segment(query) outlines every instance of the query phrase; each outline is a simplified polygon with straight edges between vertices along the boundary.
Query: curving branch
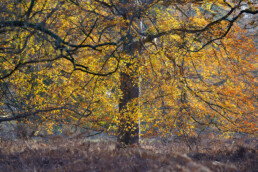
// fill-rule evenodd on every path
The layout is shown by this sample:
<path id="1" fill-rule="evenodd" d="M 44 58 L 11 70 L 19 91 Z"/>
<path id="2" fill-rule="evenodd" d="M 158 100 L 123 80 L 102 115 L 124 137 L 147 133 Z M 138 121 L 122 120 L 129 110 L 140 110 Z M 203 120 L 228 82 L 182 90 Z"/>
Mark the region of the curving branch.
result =
<path id="1" fill-rule="evenodd" d="M 52 111 L 59 110 L 68 109 L 64 107 L 60 107 L 58 108 L 53 108 L 42 110 L 37 110 L 33 112 L 28 112 L 22 113 L 12 117 L 1 117 L 0 119 L 0 123 L 4 122 L 11 121 L 19 119 L 28 117 L 37 115 L 39 113 L 51 112 Z"/>
<path id="2" fill-rule="evenodd" d="M 55 44 L 57 49 L 61 47 L 61 43 L 62 44 L 75 48 L 90 48 L 96 50 L 97 50 L 98 47 L 101 47 L 111 45 L 118 45 L 114 42 L 108 42 L 100 44 L 94 45 L 81 45 L 72 44 L 68 42 L 66 42 L 59 36 L 53 32 L 46 28 L 41 24 L 36 24 L 30 23 L 26 21 L 2 21 L 4 22 L 0 22 L 0 29 L 2 29 L 8 27 L 16 27 L 27 28 L 31 28 L 42 32 L 48 35 L 56 40 Z"/>
<path id="3" fill-rule="evenodd" d="M 232 27 L 234 23 L 241 15 L 245 13 L 252 14 L 254 15 L 258 13 L 258 10 L 254 11 L 248 10 L 241 10 L 237 16 L 236 16 L 231 20 L 228 19 L 229 16 L 237 9 L 238 9 L 239 5 L 238 5 L 233 8 L 225 15 L 217 20 L 214 21 L 208 24 L 204 27 L 200 29 L 192 29 L 182 28 L 172 29 L 168 31 L 162 32 L 160 32 L 156 34 L 148 35 L 144 33 L 140 33 L 140 35 L 145 36 L 147 37 L 141 41 L 144 43 L 148 43 L 153 42 L 153 41 L 155 38 L 159 38 L 166 35 L 173 34 L 184 33 L 195 34 L 199 34 L 208 30 L 213 26 L 217 24 L 222 21 L 227 21 L 229 22 L 229 26 L 227 30 L 221 37 L 211 40 L 200 48 L 200 50 L 202 49 L 209 44 L 219 39 L 221 39 L 226 36 Z M 197 50 L 195 51 L 200 51 L 198 50 Z"/>

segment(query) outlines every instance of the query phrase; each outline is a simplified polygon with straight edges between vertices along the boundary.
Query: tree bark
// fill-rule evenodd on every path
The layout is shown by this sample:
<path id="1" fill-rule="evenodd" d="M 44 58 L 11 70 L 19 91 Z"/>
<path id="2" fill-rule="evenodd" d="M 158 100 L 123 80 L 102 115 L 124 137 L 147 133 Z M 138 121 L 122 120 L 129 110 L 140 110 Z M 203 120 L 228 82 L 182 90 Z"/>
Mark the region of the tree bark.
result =
<path id="1" fill-rule="evenodd" d="M 120 119 L 119 130 L 118 142 L 122 144 L 128 145 L 131 144 L 140 144 L 140 118 L 136 119 L 135 120 L 136 108 L 141 104 L 138 102 L 134 102 L 135 104 L 130 108 L 130 112 L 127 112 L 127 107 L 128 103 L 132 103 L 134 98 L 139 98 L 140 94 L 139 79 L 135 71 L 131 71 L 130 74 L 129 74 L 122 72 L 120 74 L 120 88 L 123 94 L 119 104 Z M 127 38 L 124 44 L 123 48 L 126 53 L 129 54 L 135 58 L 139 58 L 135 54 L 136 52 L 141 53 L 142 49 L 142 44 L 139 40 L 135 41 L 132 34 L 128 32 Z M 121 6 L 120 11 L 124 14 L 123 16 L 128 19 L 130 19 L 130 9 L 125 8 Z M 130 6 L 130 1 L 128 0 L 120 0 L 120 2 L 128 7 Z M 142 21 L 140 20 L 139 26 L 142 32 Z M 136 5 L 140 5 L 139 4 L 138 0 L 134 2 Z M 127 64 L 127 69 L 128 67 L 133 64 L 127 63 Z M 127 27 L 123 29 L 127 30 L 129 28 Z"/>
<path id="2" fill-rule="evenodd" d="M 126 113 L 128 103 L 132 102 L 132 100 L 139 97 L 139 93 L 138 78 L 128 74 L 121 72 L 120 75 L 121 84 L 120 87 L 123 93 L 122 97 L 119 104 L 119 110 L 121 117 L 119 128 L 119 132 L 118 141 L 123 144 L 127 145 L 132 144 L 139 144 L 139 125 L 138 120 L 136 120 L 131 116 L 127 116 L 125 115 L 129 113 L 127 111 Z M 136 113 L 134 108 L 131 108 L 129 114 L 133 114 Z M 134 106 L 138 106 L 138 103 L 134 105 Z"/>

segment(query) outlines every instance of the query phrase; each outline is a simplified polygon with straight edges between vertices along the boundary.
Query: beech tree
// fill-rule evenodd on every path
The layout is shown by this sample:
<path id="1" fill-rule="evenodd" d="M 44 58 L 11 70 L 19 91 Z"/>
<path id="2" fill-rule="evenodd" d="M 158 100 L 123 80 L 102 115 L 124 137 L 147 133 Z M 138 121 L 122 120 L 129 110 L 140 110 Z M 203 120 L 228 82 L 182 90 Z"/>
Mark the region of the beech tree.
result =
<path id="1" fill-rule="evenodd" d="M 21 119 L 29 123 L 33 116 L 37 116 L 43 127 L 47 126 L 49 131 L 59 122 L 87 128 L 94 128 L 100 131 L 111 131 L 115 130 L 119 141 L 126 144 L 139 143 L 139 117 L 144 123 L 141 128 L 146 136 L 153 135 L 165 136 L 174 133 L 179 135 L 194 134 L 207 128 L 217 129 L 225 133 L 236 132 L 254 133 L 256 131 L 255 114 L 256 95 L 253 75 L 256 49 L 253 40 L 246 36 L 244 27 L 240 26 L 240 21 L 246 20 L 245 15 L 255 16 L 257 12 L 257 3 L 248 0 L 131 0 L 23 0 L 5 0 L 0 3 L 0 73 L 1 93 L 2 118 L 0 122 Z M 249 26 L 255 25 L 256 21 L 247 20 L 244 25 Z"/>

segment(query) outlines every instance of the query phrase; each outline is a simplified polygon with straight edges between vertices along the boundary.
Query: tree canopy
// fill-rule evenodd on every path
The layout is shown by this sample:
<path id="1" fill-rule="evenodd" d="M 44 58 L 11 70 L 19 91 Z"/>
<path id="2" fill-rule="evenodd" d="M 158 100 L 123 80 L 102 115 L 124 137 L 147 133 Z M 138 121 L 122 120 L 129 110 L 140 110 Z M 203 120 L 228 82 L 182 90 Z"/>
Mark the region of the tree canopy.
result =
<path id="1" fill-rule="evenodd" d="M 5 0 L 0 2 L 0 107 L 0 122 L 21 119 L 28 123 L 40 123 L 42 128 L 47 129 L 51 134 L 54 126 L 60 123 L 82 128 L 115 133 L 119 130 L 123 132 L 135 130 L 137 121 L 141 119 L 142 134 L 146 136 L 157 135 L 167 136 L 173 133 L 180 135 L 185 134 L 194 134 L 210 128 L 226 133 L 235 132 L 256 133 L 257 129 L 255 107 L 256 109 L 255 62 L 256 49 L 254 39 L 247 34 L 250 32 L 255 32 L 257 5 L 254 1 L 248 0 L 95 0 Z"/>

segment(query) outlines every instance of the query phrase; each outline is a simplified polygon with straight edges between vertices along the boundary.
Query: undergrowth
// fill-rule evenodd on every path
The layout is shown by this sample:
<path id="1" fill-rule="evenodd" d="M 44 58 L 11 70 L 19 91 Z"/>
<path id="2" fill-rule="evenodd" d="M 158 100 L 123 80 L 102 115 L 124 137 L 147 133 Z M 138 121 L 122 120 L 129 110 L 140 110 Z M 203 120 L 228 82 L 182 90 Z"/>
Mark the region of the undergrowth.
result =
<path id="1" fill-rule="evenodd" d="M 136 171 L 134 172 L 150 171 L 175 171 L 190 172 L 233 171 L 254 172 L 258 170 L 257 161 L 257 139 L 253 138 L 237 139 L 217 139 L 203 138 L 197 142 L 190 143 L 186 143 L 185 140 L 175 139 L 169 142 L 164 142 L 157 139 L 151 141 L 146 139 L 140 147 L 136 145 L 120 148 L 117 145 L 115 141 L 102 141 L 94 142 L 83 139 L 77 139 L 71 140 L 59 136 L 50 139 L 16 140 L 5 140 L 1 139 L 0 148 L 0 171 L 31 171 L 35 172 L 40 171 L 66 171 L 119 172 Z"/>

